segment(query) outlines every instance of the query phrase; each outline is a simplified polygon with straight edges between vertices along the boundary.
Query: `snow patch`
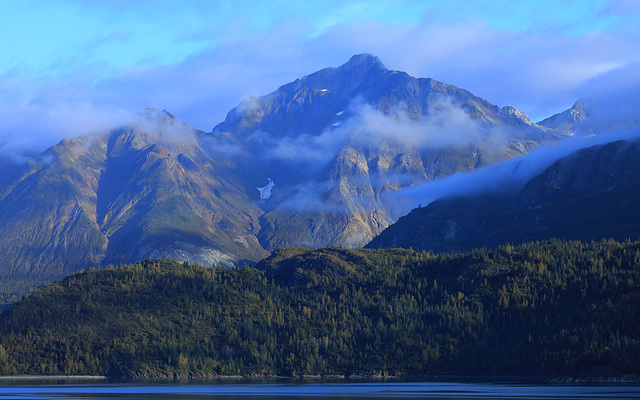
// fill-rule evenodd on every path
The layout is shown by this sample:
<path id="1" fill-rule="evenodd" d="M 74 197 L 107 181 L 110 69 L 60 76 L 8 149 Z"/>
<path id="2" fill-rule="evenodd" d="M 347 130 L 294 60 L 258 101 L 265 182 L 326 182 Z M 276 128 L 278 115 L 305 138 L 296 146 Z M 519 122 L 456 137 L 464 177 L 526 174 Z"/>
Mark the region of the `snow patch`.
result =
<path id="1" fill-rule="evenodd" d="M 266 200 L 270 198 L 272 193 L 272 189 L 275 185 L 271 179 L 267 178 L 268 179 L 268 183 L 267 185 L 263 187 L 257 188 L 260 194 L 260 200 L 262 201 Z"/>
<path id="2" fill-rule="evenodd" d="M 328 89 L 323 89 L 319 92 L 328 92 Z"/>
<path id="3" fill-rule="evenodd" d="M 331 125 L 333 127 L 339 127 L 341 124 L 341 122 L 336 122 Z"/>
<path id="4" fill-rule="evenodd" d="M 249 248 L 249 244 L 244 236 L 240 235 L 233 238 L 233 241 L 241 245 L 246 248 Z"/>
<path id="5" fill-rule="evenodd" d="M 344 114 L 344 111 L 340 111 L 336 113 L 336 116 L 340 116 L 340 115 Z"/>

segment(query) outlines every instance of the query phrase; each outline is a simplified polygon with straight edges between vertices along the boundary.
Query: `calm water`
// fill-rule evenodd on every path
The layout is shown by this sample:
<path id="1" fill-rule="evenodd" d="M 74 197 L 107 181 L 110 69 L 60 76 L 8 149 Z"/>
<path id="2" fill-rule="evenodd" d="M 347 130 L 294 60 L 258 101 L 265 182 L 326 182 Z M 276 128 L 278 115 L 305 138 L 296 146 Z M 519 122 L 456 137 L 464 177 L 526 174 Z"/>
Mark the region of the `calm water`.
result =
<path id="1" fill-rule="evenodd" d="M 161 383 L 132 383 L 51 381 L 47 382 L 19 381 L 0 381 L 0 399 L 71 399 L 75 400 L 94 399 L 183 399 L 188 400 L 211 399 L 219 400 L 279 399 L 382 399 L 503 399 L 640 399 L 640 386 L 579 386 L 557 385 L 505 384 L 473 383 L 444 383 L 440 382 L 416 383 L 267 383 L 250 384 L 217 382 Z"/>

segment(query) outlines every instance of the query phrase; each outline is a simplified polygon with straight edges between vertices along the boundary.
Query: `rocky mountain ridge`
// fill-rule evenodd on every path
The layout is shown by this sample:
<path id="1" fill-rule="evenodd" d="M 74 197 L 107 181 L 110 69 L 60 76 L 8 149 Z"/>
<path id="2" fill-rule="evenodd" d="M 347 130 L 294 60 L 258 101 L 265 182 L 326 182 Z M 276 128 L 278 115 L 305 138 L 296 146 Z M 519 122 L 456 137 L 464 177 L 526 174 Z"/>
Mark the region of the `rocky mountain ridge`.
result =
<path id="1" fill-rule="evenodd" d="M 46 282 L 59 279 L 80 268 L 139 261 L 151 257 L 229 266 L 258 261 L 277 248 L 293 246 L 316 248 L 333 245 L 357 248 L 368 242 L 407 210 L 390 193 L 455 173 L 470 171 L 500 160 L 524 154 L 541 145 L 557 143 L 570 136 L 569 130 L 537 125 L 517 109 L 508 106 L 500 108 L 464 90 L 435 80 L 412 77 L 403 72 L 387 70 L 376 56 L 357 55 L 338 68 L 326 68 L 285 85 L 267 96 L 246 100 L 209 133 L 195 130 L 165 111 L 147 110 L 132 124 L 98 135 L 63 140 L 28 163 L 1 159 L 0 198 L 0 292 L 6 303 Z"/>
<path id="2" fill-rule="evenodd" d="M 417 79 L 403 72 L 387 70 L 377 57 L 365 54 L 355 56 L 339 68 L 327 68 L 292 82 L 263 97 L 250 99 L 229 112 L 225 121 L 214 127 L 212 135 L 224 134 L 242 145 L 242 155 L 260 161 L 248 175 L 270 177 L 276 185 L 266 207 L 267 211 L 261 219 L 260 243 L 269 251 L 286 246 L 318 247 L 335 245 L 361 247 L 406 211 L 388 198 L 389 194 L 399 189 L 420 184 L 458 172 L 466 172 L 508 158 L 524 154 L 542 144 L 554 144 L 566 138 L 566 132 L 536 125 L 522 112 L 510 106 L 500 108 L 462 89 L 430 79 Z"/>
<path id="3" fill-rule="evenodd" d="M 2 188 L 4 195 L 0 200 L 0 230 L 4 233 L 0 239 L 0 291 L 10 296 L 29 291 L 31 286 L 60 278 L 79 269 L 155 257 L 189 260 L 207 265 L 215 264 L 232 266 L 244 260 L 257 260 L 269 254 L 259 245 L 255 236 L 261 211 L 247 183 L 234 172 L 234 166 L 214 159 L 208 153 L 202 132 L 195 131 L 166 112 L 147 110 L 138 123 L 98 137 L 67 139 L 52 147 L 28 165 L 23 164 L 19 180 Z"/>

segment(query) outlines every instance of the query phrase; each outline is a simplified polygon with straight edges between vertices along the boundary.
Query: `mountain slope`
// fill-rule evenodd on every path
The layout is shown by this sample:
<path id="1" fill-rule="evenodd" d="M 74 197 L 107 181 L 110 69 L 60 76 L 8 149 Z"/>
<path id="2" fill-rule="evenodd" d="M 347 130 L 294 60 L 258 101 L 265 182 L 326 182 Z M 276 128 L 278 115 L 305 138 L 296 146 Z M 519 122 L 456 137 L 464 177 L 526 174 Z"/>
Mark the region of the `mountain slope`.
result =
<path id="1" fill-rule="evenodd" d="M 231 266 L 245 260 L 257 261 L 269 254 L 257 242 L 258 217 L 263 213 L 247 193 L 248 185 L 233 172 L 233 165 L 226 165 L 209 157 L 198 139 L 203 134 L 193 130 L 167 113 L 148 110 L 137 124 L 97 137 L 64 140 L 27 165 L 14 165 L 17 179 L 7 181 L 0 192 L 5 194 L 0 200 L 0 289 L 6 302 L 36 286 L 61 278 L 81 268 L 141 260 L 152 256 L 195 261 L 208 265 L 218 264 Z"/>
<path id="2" fill-rule="evenodd" d="M 265 202 L 266 213 L 261 220 L 260 243 L 269 251 L 285 246 L 319 247 L 329 245 L 362 246 L 405 211 L 386 198 L 391 192 L 455 173 L 467 171 L 527 152 L 541 144 L 556 143 L 564 138 L 565 134 L 536 125 L 523 113 L 512 107 L 500 108 L 462 89 L 430 79 L 416 79 L 403 72 L 387 70 L 377 57 L 365 54 L 356 56 L 338 68 L 327 68 L 292 82 L 263 97 L 249 99 L 228 113 L 226 120 L 213 129 L 212 136 L 224 134 L 242 145 L 243 156 L 258 160 L 250 174 L 268 177 L 275 183 L 272 197 Z"/>
<path id="3" fill-rule="evenodd" d="M 0 161 L 0 294 L 6 303 L 39 285 L 60 278 L 80 268 L 138 261 L 152 256 L 213 265 L 236 266 L 260 260 L 277 248 L 292 246 L 316 248 L 331 245 L 359 248 L 407 211 L 391 194 L 398 190 L 456 173 L 468 171 L 528 152 L 542 144 L 556 143 L 571 135 L 566 129 L 539 126 L 514 107 L 498 107 L 460 88 L 430 79 L 417 79 L 403 72 L 387 70 L 375 56 L 357 55 L 338 68 L 327 68 L 285 85 L 267 96 L 246 100 L 209 133 L 195 130 L 166 112 L 147 110 L 136 122 L 104 134 L 64 140 L 29 162 Z"/>
<path id="4" fill-rule="evenodd" d="M 637 161 L 640 157 L 640 141 L 630 141 L 620 141 L 580 150 L 556 162 L 517 191 L 486 193 L 479 195 L 438 200 L 423 208 L 416 209 L 400 219 L 367 245 L 371 248 L 402 247 L 440 251 L 466 251 L 472 248 L 545 239 L 553 237 L 566 239 L 589 240 L 611 237 L 620 240 L 640 238 L 640 166 Z"/>
<path id="5" fill-rule="evenodd" d="M 151 257 L 164 257 L 210 264 L 233 265 L 243 259 L 255 261 L 265 255 L 253 233 L 261 211 L 247 194 L 247 184 L 233 172 L 233 166 L 211 158 L 199 137 L 203 134 L 193 130 L 170 116 L 160 130 L 149 134 L 135 130 L 118 132 L 110 138 L 107 164 L 101 180 L 101 197 L 98 205 L 100 225 L 103 232 L 111 238 L 106 256 L 108 262 L 123 262 Z M 167 134 L 174 125 L 179 125 L 176 132 Z"/>
<path id="6" fill-rule="evenodd" d="M 30 290 L 31 286 L 63 277 L 78 269 L 81 264 L 90 267 L 99 266 L 107 244 L 96 223 L 95 212 L 96 193 L 99 177 L 99 165 L 104 160 L 99 143 L 85 147 L 85 140 L 79 139 L 73 141 L 67 140 L 46 152 L 38 162 L 24 167 L 25 171 L 16 182 L 12 182 L 10 190 L 4 190 L 5 194 L 0 203 L 0 290 L 10 296 L 20 294 Z"/>

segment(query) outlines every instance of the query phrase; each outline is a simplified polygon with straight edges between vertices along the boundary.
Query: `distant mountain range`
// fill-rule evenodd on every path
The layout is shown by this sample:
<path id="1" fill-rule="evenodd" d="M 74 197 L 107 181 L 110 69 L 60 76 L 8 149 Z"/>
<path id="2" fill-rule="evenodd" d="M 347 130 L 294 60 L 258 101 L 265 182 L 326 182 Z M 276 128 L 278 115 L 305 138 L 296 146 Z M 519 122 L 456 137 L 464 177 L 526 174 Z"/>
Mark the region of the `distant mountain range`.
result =
<path id="1" fill-rule="evenodd" d="M 589 122 L 588 102 L 578 103 L 571 109 L 535 125 L 524 113 L 510 106 L 500 108 L 458 87 L 428 79 L 417 79 L 403 72 L 387 70 L 374 55 L 357 55 L 338 68 L 327 68 L 285 85 L 265 96 L 245 100 L 209 133 L 195 130 L 165 111 L 145 110 L 135 123 L 103 134 L 64 140 L 28 162 L 0 161 L 0 301 L 13 302 L 22 294 L 79 269 L 157 258 L 230 266 L 259 261 L 278 247 L 298 246 L 316 248 L 326 246 L 358 247 L 367 243 L 406 212 L 390 193 L 459 172 L 466 172 L 526 153 L 542 145 L 556 144 L 572 136 L 599 133 Z"/>

